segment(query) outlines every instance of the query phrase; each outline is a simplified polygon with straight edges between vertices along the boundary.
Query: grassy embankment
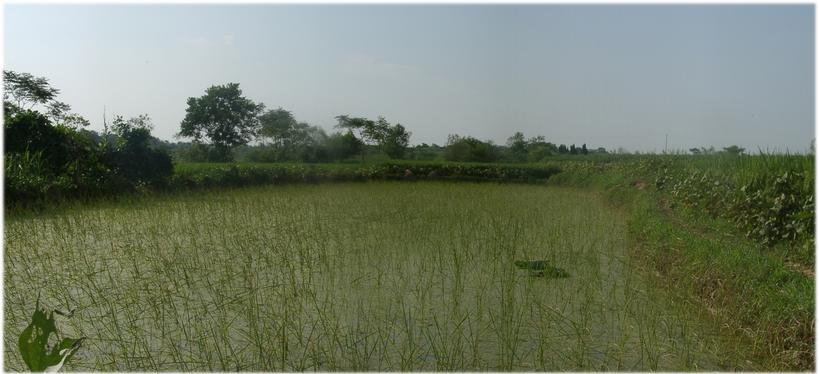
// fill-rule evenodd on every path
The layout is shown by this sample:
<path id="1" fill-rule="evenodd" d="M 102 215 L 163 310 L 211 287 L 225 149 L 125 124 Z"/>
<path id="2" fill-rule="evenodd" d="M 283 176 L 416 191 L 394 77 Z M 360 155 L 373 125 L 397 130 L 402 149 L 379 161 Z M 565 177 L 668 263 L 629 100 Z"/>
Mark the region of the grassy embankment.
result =
<path id="1" fill-rule="evenodd" d="M 736 337 L 752 348 L 753 358 L 769 370 L 808 370 L 814 367 L 815 338 L 813 225 L 814 165 L 812 156 L 694 157 L 663 157 L 629 158 L 615 162 L 593 162 L 563 163 L 564 172 L 550 180 L 549 184 L 579 186 L 607 190 L 609 198 L 630 210 L 630 231 L 637 244 L 634 253 L 657 279 L 657 284 L 669 289 L 681 301 L 691 303 L 691 311 L 702 311 L 719 326 L 723 335 Z M 800 228 L 804 231 L 774 240 L 772 233 L 795 233 Z"/>

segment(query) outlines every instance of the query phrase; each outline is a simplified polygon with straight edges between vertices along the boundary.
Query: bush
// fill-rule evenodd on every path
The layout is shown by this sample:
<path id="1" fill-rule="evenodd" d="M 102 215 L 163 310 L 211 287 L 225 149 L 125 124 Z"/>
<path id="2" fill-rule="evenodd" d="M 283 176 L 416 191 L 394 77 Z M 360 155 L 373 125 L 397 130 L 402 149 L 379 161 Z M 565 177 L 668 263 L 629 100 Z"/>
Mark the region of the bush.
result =
<path id="1" fill-rule="evenodd" d="M 111 166 L 105 163 L 104 159 L 91 139 L 72 128 L 59 125 L 53 126 L 48 118 L 38 112 L 26 111 L 5 118 L 5 152 L 4 156 L 6 177 L 5 186 L 6 191 L 5 200 L 7 204 L 16 205 L 46 198 L 57 198 L 67 195 L 95 194 L 106 189 L 112 189 Z"/>
<path id="2" fill-rule="evenodd" d="M 499 152 L 493 144 L 488 142 L 484 142 L 472 137 L 461 137 L 457 135 L 450 135 L 445 149 L 443 155 L 445 160 L 457 162 L 493 162 L 499 160 Z"/>
<path id="3" fill-rule="evenodd" d="M 107 193 L 115 193 L 143 186 L 157 187 L 166 185 L 168 178 L 173 172 L 173 165 L 167 153 L 151 146 L 150 126 L 146 115 L 125 122 L 121 117 L 114 122 L 115 144 L 108 143 L 109 136 L 92 137 L 93 133 L 61 125 L 53 125 L 47 117 L 35 111 L 26 111 L 5 117 L 5 201 L 8 205 L 25 206 L 65 198 L 88 198 Z"/>
<path id="4" fill-rule="evenodd" d="M 152 137 L 150 133 L 152 126 L 148 115 L 142 115 L 125 121 L 122 117 L 117 117 L 113 123 L 113 130 L 117 138 L 115 148 L 109 152 L 109 157 L 118 177 L 124 179 L 124 183 L 131 187 L 144 186 L 161 186 L 166 184 L 168 178 L 173 172 L 173 163 L 168 153 L 164 151 L 151 146 Z"/>

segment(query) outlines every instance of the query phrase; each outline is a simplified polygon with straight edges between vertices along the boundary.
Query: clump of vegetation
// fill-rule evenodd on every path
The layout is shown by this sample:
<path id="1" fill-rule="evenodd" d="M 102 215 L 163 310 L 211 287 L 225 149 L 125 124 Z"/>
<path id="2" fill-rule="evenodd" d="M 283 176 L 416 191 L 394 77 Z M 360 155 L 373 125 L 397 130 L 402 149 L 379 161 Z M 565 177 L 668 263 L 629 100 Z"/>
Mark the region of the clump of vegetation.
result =
<path id="1" fill-rule="evenodd" d="M 815 213 L 813 160 L 811 156 L 790 155 L 725 156 L 704 156 L 700 161 L 719 163 L 721 167 L 708 168 L 687 158 L 672 157 L 645 159 L 637 169 L 653 175 L 657 189 L 669 191 L 675 202 L 688 208 L 697 209 L 712 216 L 730 219 L 743 229 L 746 236 L 771 247 L 779 243 L 805 243 L 805 247 L 813 248 L 814 236 L 814 219 Z M 803 260 L 809 260 L 812 256 L 802 253 Z"/>
<path id="2" fill-rule="evenodd" d="M 542 182 L 561 171 L 558 167 L 544 165 L 513 165 L 491 164 L 396 162 L 389 163 L 336 165 L 274 164 L 261 165 L 255 164 L 181 164 L 170 179 L 169 186 L 174 189 L 187 188 L 273 184 L 308 183 L 337 181 L 392 180 L 443 180 L 485 182 Z M 408 178 L 408 171 L 412 177 Z"/>
<path id="3" fill-rule="evenodd" d="M 569 276 L 567 272 L 563 269 L 552 265 L 545 260 L 541 260 L 527 261 L 519 260 L 514 262 L 515 266 L 521 269 L 528 270 L 532 275 L 541 277 L 545 276 L 551 278 L 564 278 Z"/>
<path id="4" fill-rule="evenodd" d="M 259 116 L 264 109 L 264 105 L 256 103 L 243 96 L 238 83 L 228 83 L 230 84 L 212 86 L 206 90 L 206 94 L 198 98 L 192 97 L 188 99 L 187 104 L 186 115 L 181 124 L 179 136 L 193 138 L 198 142 L 205 140 L 209 141 L 213 151 L 213 160 L 222 162 L 232 160 L 232 149 L 237 146 L 246 144 L 258 135 L 259 127 Z"/>
<path id="5" fill-rule="evenodd" d="M 69 113 L 70 106 L 56 100 L 59 91 L 49 85 L 47 79 L 5 71 L 6 84 L 4 88 L 4 129 L 5 203 L 9 206 L 39 206 L 66 198 L 85 198 L 134 190 L 142 186 L 159 186 L 166 182 L 172 171 L 172 163 L 168 154 L 152 144 L 155 139 L 150 134 L 151 127 L 149 118 L 145 116 L 125 120 L 119 117 L 114 121 L 112 133 L 98 134 L 82 129 L 89 122 L 78 115 Z"/>

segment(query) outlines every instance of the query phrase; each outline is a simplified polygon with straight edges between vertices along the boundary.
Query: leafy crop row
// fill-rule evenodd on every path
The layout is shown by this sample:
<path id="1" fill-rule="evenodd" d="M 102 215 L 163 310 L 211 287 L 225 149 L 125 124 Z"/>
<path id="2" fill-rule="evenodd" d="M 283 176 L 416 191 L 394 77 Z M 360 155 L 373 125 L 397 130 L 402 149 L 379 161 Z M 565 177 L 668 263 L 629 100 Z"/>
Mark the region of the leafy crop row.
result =
<path id="1" fill-rule="evenodd" d="M 654 174 L 654 181 L 658 189 L 668 191 L 675 202 L 690 208 L 699 209 L 712 216 L 730 219 L 738 225 L 748 237 L 770 246 L 781 242 L 806 243 L 811 246 L 814 239 L 814 213 L 815 205 L 813 185 L 814 176 L 810 171 L 793 169 L 773 170 L 756 174 L 743 183 L 738 183 L 725 176 L 713 171 L 675 167 L 660 160 L 643 161 L 642 168 Z"/>

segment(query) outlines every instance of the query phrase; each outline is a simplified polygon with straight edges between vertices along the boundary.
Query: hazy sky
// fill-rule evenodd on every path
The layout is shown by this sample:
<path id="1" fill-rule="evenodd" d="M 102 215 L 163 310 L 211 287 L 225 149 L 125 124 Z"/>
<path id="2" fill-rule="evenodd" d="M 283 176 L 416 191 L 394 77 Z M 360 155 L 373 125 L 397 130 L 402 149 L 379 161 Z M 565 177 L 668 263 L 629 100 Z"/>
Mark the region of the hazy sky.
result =
<path id="1" fill-rule="evenodd" d="M 337 114 L 373 117 L 380 115 L 403 124 L 413 133 L 411 143 L 444 143 L 448 133 L 466 134 L 502 143 L 517 130 L 528 136 L 542 134 L 551 142 L 661 152 L 668 133 L 670 149 L 738 144 L 754 151 L 758 147 L 804 151 L 814 136 L 814 5 L 765 6 L 667 5 L 103 5 L 11 5 L 5 7 L 4 68 L 46 77 L 62 92 L 61 99 L 90 120 L 94 129 L 101 128 L 103 110 L 132 117 L 145 112 L 154 119 L 156 136 L 169 140 L 179 129 L 188 97 L 201 96 L 209 85 L 239 82 L 246 96 L 274 108 L 280 106 L 292 111 L 298 119 L 331 130 Z"/>

